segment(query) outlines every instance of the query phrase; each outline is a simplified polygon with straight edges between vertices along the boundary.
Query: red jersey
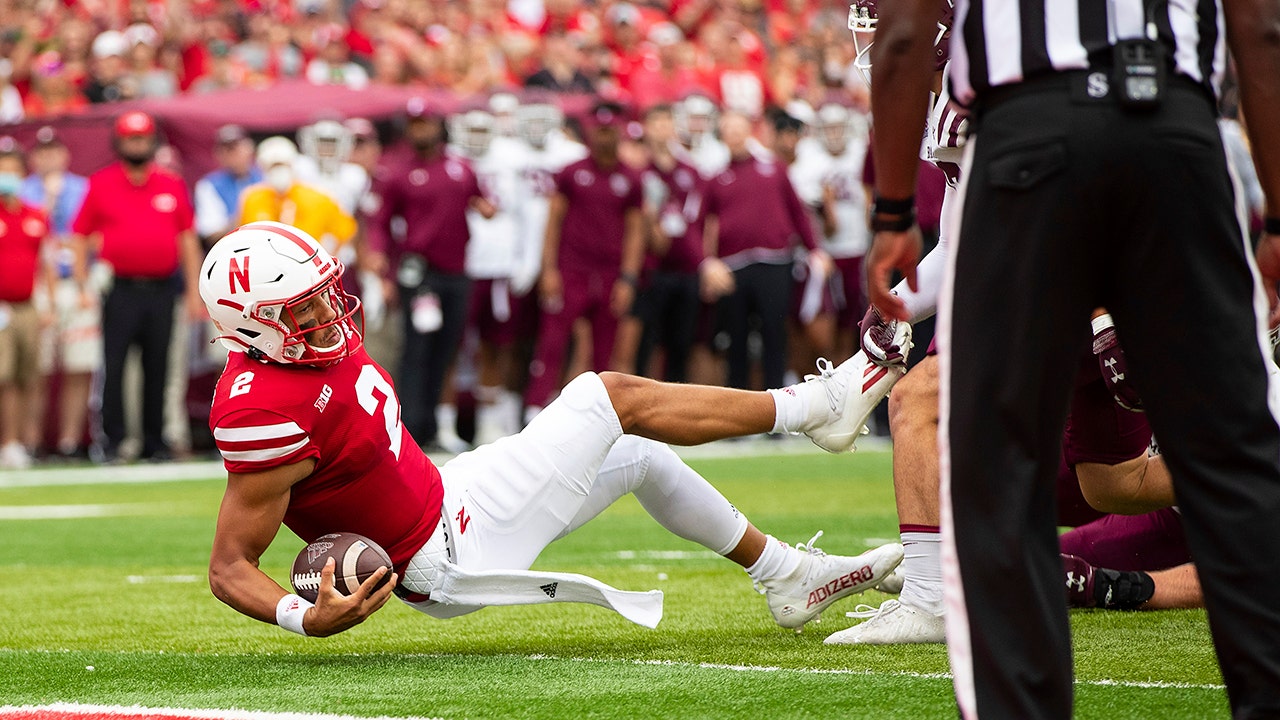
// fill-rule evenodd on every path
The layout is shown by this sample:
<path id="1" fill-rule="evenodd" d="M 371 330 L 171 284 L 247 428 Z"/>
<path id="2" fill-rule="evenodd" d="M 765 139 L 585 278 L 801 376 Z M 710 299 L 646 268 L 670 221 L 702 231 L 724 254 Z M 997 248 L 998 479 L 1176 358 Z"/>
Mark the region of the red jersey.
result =
<path id="1" fill-rule="evenodd" d="M 34 207 L 21 203 L 14 209 L 10 209 L 7 203 L 0 201 L 0 301 L 18 303 L 30 302 L 33 293 L 41 244 L 48 233 L 48 224 L 44 214 Z"/>
<path id="2" fill-rule="evenodd" d="M 72 229 L 80 235 L 102 233 L 101 258 L 112 265 L 117 276 L 128 278 L 167 278 L 179 269 L 178 238 L 181 233 L 193 229 L 194 214 L 185 183 L 180 177 L 153 165 L 142 185 L 135 185 L 129 179 L 122 164 L 115 163 L 90 176 L 88 191 Z"/>
<path id="3" fill-rule="evenodd" d="M 251 473 L 314 458 L 317 464 L 312 474 L 293 486 L 284 524 L 306 542 L 330 532 L 356 532 L 372 539 L 387 551 L 401 576 L 409 559 L 422 547 L 439 525 L 443 492 L 440 473 L 401 424 L 399 404 L 389 375 L 360 348 L 343 360 L 325 367 L 307 367 L 254 361 L 242 353 L 232 353 L 215 391 L 209 424 L 228 473 Z"/>

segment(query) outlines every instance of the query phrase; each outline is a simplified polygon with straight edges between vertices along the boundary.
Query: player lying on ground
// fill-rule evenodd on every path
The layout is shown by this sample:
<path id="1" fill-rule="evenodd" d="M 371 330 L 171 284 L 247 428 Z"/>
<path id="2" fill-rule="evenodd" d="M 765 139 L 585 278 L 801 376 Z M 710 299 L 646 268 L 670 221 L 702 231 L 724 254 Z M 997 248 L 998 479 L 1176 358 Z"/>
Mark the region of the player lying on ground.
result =
<path id="1" fill-rule="evenodd" d="M 452 617 L 490 605 L 577 601 L 601 604 L 651 627 L 661 616 L 661 594 L 623 593 L 582 575 L 526 572 L 547 544 L 579 527 L 628 492 L 664 527 L 743 566 L 765 594 L 777 624 L 798 629 L 839 598 L 871 588 L 891 573 L 903 557 L 901 545 L 889 544 L 855 557 L 828 556 L 810 545 L 793 547 L 764 535 L 664 443 L 687 445 L 764 432 L 805 433 L 828 451 L 850 450 L 866 418 L 861 405 L 849 404 L 864 388 L 864 370 L 889 385 L 898 371 L 883 373 L 860 354 L 795 386 L 762 392 L 663 383 L 617 373 L 581 374 L 521 433 L 461 455 L 437 469 L 400 424 L 397 399 L 389 377 L 365 352 L 354 318 L 359 303 L 341 291 L 342 266 L 307 235 L 285 224 L 253 223 L 226 236 L 213 247 L 201 268 L 200 293 L 232 354 L 216 389 L 210 423 L 229 475 L 213 544 L 209 575 L 213 594 L 241 613 L 307 635 L 331 635 L 360 623 L 385 603 L 393 589 L 405 602 L 434 617 Z M 350 597 L 334 591 L 332 563 L 326 567 L 316 605 L 288 593 L 258 568 L 258 561 L 283 523 L 307 542 L 328 532 L 357 532 L 385 548 L 396 567 L 375 573 Z M 559 585 L 556 594 L 543 589 L 549 578 Z M 388 571 L 393 582 L 373 590 Z"/>

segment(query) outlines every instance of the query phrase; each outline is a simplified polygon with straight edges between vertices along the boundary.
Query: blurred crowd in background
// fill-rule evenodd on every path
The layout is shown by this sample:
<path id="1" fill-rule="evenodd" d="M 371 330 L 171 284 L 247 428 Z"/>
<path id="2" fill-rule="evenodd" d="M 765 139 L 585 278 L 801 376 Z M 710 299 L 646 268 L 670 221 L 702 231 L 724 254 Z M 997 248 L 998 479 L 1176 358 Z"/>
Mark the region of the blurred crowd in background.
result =
<path id="1" fill-rule="evenodd" d="M 561 0 L 299 0 L 5 0 L 0 11 L 0 122 L 74 112 L 92 103 L 208 92 L 235 87 L 260 87 L 288 77 L 360 88 L 370 83 L 427 86 L 467 94 L 524 86 L 595 93 L 642 107 L 701 91 L 728 108 L 758 117 L 768 105 L 784 106 L 797 98 L 818 106 L 833 92 L 865 105 L 863 85 L 851 77 L 853 48 L 846 28 L 848 5 L 834 0 L 652 0 L 640 2 Z"/>
<path id="2" fill-rule="evenodd" d="M 35 462 L 158 460 L 212 453 L 207 410 L 227 352 L 196 291 L 202 252 L 243 223 L 272 219 L 303 228 L 346 264 L 345 288 L 361 301 L 368 352 L 395 376 L 404 424 L 425 448 L 454 452 L 516 432 L 578 371 L 622 370 L 673 381 L 762 388 L 798 381 L 820 357 L 845 358 L 858 348 L 858 323 L 866 311 L 861 260 L 869 246 L 869 88 L 855 63 L 845 4 L 821 0 L 660 0 L 644 3 L 543 0 L 412 2 L 407 0 L 138 2 L 0 2 L 0 468 L 23 468 Z M 290 78 L 351 87 L 403 86 L 410 100 L 391 118 L 353 117 L 336 107 L 291 132 L 265 134 L 227 123 L 209 135 L 218 169 L 185 181 L 160 123 L 128 101 L 269 85 Z M 88 177 L 70 171 L 74 158 L 58 123 L 98 103 L 121 103 L 107 118 L 115 162 Z M 945 177 L 923 161 L 916 201 L 927 247 L 937 242 Z M 1223 133 L 1252 203 L 1261 204 L 1241 122 L 1224 117 Z M 4 133 L 3 122 L 39 126 L 26 143 Z M 931 325 L 916 327 L 917 354 L 930 344 Z"/>

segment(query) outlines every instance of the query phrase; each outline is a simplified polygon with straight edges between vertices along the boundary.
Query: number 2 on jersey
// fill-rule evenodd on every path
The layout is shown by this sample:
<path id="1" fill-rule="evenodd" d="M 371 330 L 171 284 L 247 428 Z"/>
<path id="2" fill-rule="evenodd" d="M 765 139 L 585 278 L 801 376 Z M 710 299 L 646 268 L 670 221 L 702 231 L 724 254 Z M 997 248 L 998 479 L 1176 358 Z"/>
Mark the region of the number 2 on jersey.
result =
<path id="1" fill-rule="evenodd" d="M 400 454 L 403 434 L 401 428 L 399 404 L 391 384 L 383 377 L 373 365 L 364 365 L 355 386 L 357 398 L 361 406 L 370 416 L 374 416 L 380 402 L 382 402 L 382 411 L 386 430 L 390 440 L 389 448 L 398 461 Z M 375 389 L 384 397 L 380 400 L 374 393 Z"/>

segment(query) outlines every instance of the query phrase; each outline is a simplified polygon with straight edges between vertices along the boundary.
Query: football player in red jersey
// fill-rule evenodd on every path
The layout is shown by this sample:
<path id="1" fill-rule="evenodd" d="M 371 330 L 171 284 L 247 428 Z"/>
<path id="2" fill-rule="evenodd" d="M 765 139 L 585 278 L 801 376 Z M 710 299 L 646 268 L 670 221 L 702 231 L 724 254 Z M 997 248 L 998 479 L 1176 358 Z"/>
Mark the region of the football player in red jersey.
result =
<path id="1" fill-rule="evenodd" d="M 661 593 L 625 593 L 581 575 L 527 571 L 544 546 L 585 523 L 625 493 L 632 493 L 665 528 L 736 561 L 763 590 L 777 623 L 798 629 L 838 599 L 877 585 L 901 560 L 902 546 L 892 543 L 855 557 L 829 556 L 808 544 L 793 547 L 762 534 L 664 443 L 691 444 L 762 432 L 805 433 L 826 450 L 849 450 L 862 422 L 845 410 L 867 371 L 880 372 L 862 358 L 821 369 L 800 385 L 763 392 L 664 383 L 616 373 L 585 373 L 574 380 L 523 432 L 463 454 L 437 469 L 401 425 L 398 401 L 389 377 L 364 351 L 355 318 L 359 304 L 340 290 L 343 267 L 306 234 L 287 225 L 263 222 L 243 226 L 214 245 L 200 272 L 200 292 L 225 343 L 234 350 L 215 392 L 210 423 L 229 475 L 210 560 L 210 584 L 215 596 L 246 615 L 307 635 L 331 635 L 361 622 L 385 603 L 392 591 L 421 612 L 445 619 L 491 605 L 573 601 L 609 606 L 635 622 L 653 627 L 661 616 Z M 283 524 L 307 541 L 331 531 L 365 534 L 387 551 L 395 567 L 377 572 L 349 597 L 334 591 L 332 563 L 326 567 L 316 605 L 290 594 L 259 569 L 258 560 Z M 374 589 L 387 572 L 393 581 Z"/>

